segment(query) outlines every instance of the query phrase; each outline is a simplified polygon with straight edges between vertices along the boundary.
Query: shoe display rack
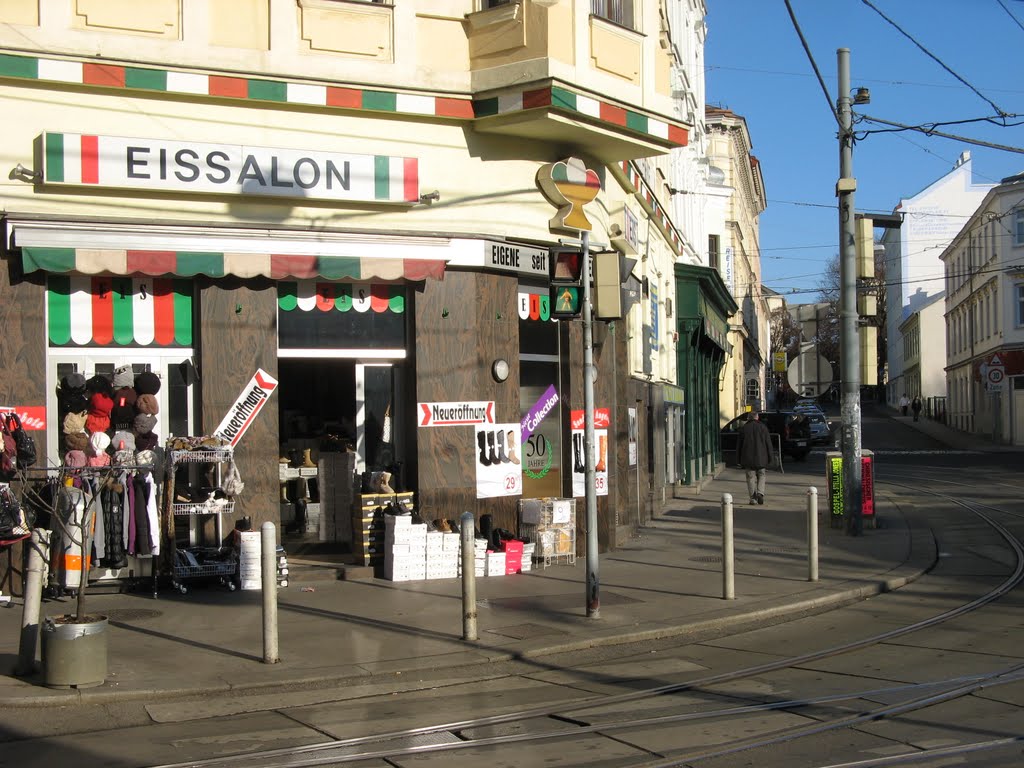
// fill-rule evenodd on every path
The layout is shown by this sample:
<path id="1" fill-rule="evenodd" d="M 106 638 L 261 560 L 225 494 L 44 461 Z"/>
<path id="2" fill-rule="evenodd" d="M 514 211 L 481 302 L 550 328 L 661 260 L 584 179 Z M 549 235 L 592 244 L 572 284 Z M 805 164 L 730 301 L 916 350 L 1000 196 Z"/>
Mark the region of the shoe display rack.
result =
<path id="1" fill-rule="evenodd" d="M 576 498 L 535 498 L 519 500 L 519 533 L 520 537 L 534 544 L 532 556 L 532 560 L 545 568 L 552 564 L 576 564 Z"/>
<path id="2" fill-rule="evenodd" d="M 222 515 L 234 513 L 235 503 L 232 498 L 211 491 L 206 498 L 194 498 L 186 489 L 176 488 L 179 470 L 183 467 L 213 466 L 213 475 L 206 478 L 209 486 L 220 490 L 225 463 L 233 461 L 233 449 L 229 446 L 218 446 L 215 439 L 179 438 L 168 450 L 166 493 L 168 511 L 173 518 L 212 515 L 215 519 L 217 543 L 223 542 L 224 536 Z M 233 590 L 238 566 L 237 557 L 220 547 L 199 547 L 191 546 L 186 549 L 176 549 L 172 554 L 172 586 L 184 595 L 188 592 L 188 583 L 203 580 L 215 580 Z M 172 446 L 183 441 L 195 443 L 195 447 L 181 449 Z"/>

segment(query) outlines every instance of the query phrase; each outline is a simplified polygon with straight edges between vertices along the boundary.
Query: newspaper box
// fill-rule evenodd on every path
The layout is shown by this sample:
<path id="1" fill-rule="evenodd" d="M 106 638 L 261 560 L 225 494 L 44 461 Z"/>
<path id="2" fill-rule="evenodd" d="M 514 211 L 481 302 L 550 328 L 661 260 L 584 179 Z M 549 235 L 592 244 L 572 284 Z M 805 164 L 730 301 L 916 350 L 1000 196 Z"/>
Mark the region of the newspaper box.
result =
<path id="1" fill-rule="evenodd" d="M 844 507 L 843 491 L 842 452 L 827 452 L 826 457 L 826 484 L 828 496 L 828 507 L 831 527 L 840 529 L 843 525 Z M 873 452 L 869 450 L 862 450 L 862 462 L 861 477 L 862 497 L 861 510 L 864 522 L 868 527 L 876 528 L 876 520 L 873 489 Z"/>

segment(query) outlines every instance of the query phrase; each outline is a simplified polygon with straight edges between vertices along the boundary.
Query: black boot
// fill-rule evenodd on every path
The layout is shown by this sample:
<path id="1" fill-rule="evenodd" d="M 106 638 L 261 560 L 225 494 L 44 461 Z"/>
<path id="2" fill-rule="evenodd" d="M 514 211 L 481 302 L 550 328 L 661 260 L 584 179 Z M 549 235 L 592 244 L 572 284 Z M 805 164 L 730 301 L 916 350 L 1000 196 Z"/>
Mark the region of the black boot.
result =
<path id="1" fill-rule="evenodd" d="M 490 466 L 491 462 L 488 457 L 485 442 L 485 432 L 478 432 L 478 442 L 480 453 L 478 461 L 484 466 Z"/>
<path id="2" fill-rule="evenodd" d="M 505 451 L 504 435 L 505 436 L 504 430 L 496 431 L 495 437 L 497 448 L 497 457 L 499 462 L 504 463 L 508 463 L 509 459 Z"/>
<path id="3" fill-rule="evenodd" d="M 495 440 L 495 433 L 491 431 L 486 433 L 487 437 L 488 453 L 489 464 L 494 465 L 498 464 L 499 460 L 496 453 L 494 444 Z"/>
<path id="4" fill-rule="evenodd" d="M 584 435 L 577 433 L 573 435 L 573 453 L 574 463 L 573 461 L 574 472 L 583 474 L 585 471 L 585 464 L 583 460 L 583 455 L 585 442 Z"/>

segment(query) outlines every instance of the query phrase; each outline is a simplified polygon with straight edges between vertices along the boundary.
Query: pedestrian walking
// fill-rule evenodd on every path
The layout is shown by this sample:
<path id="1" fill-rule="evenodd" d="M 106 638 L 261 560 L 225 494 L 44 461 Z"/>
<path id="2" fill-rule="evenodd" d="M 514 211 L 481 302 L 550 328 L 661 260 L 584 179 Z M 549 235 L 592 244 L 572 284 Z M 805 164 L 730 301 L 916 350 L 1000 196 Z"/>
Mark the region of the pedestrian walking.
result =
<path id="1" fill-rule="evenodd" d="M 911 409 L 913 413 L 913 421 L 919 421 L 919 416 L 922 409 L 922 402 L 919 396 L 915 396 L 911 404 Z"/>
<path id="2" fill-rule="evenodd" d="M 904 417 L 908 415 L 908 408 L 910 404 L 910 401 L 905 393 L 901 397 L 899 401 L 899 407 L 901 412 Z"/>
<path id="3" fill-rule="evenodd" d="M 772 449 L 770 433 L 766 425 L 762 423 L 754 413 L 748 412 L 746 416 L 746 422 L 738 434 L 736 453 L 738 462 L 746 473 L 746 480 L 751 504 L 764 504 L 764 495 L 767 469 L 772 459 Z"/>

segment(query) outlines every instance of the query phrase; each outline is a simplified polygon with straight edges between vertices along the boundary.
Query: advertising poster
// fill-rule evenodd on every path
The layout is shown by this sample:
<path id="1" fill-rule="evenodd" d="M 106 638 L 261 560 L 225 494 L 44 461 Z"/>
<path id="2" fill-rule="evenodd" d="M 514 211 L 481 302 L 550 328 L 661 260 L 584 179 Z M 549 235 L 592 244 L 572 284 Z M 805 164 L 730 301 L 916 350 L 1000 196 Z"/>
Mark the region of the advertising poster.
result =
<path id="1" fill-rule="evenodd" d="M 608 428 L 610 424 L 610 414 L 608 408 L 595 408 L 594 425 L 594 444 L 593 448 L 594 458 L 596 496 L 608 495 L 607 471 L 609 459 Z M 584 411 L 571 411 L 573 475 L 572 473 L 573 496 L 578 497 L 586 496 L 584 448 L 585 444 L 585 432 Z"/>
<path id="2" fill-rule="evenodd" d="M 628 409 L 628 466 L 633 467 L 637 465 L 638 458 L 637 435 L 637 410 L 634 406 Z"/>
<path id="3" fill-rule="evenodd" d="M 476 460 L 477 498 L 486 498 L 522 495 L 521 439 L 520 424 L 516 423 L 476 425 Z"/>

